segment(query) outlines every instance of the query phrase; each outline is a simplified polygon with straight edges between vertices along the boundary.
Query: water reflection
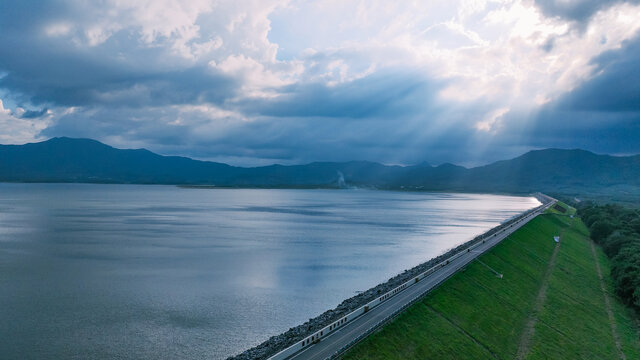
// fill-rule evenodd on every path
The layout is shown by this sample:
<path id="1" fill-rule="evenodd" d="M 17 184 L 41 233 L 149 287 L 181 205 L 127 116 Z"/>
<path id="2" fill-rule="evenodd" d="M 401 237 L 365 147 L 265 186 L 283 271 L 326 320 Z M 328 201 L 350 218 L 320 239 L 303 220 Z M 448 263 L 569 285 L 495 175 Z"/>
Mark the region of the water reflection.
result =
<path id="1" fill-rule="evenodd" d="M 87 185 L 77 184 L 0 184 L 0 319 L 0 352 L 6 358 L 27 359 L 90 358 L 155 359 L 190 358 L 225 358 L 300 323 L 347 298 L 456 245 L 518 213 L 539 204 L 535 199 L 489 195 L 383 192 L 356 190 L 231 190 L 187 189 L 165 186 Z"/>

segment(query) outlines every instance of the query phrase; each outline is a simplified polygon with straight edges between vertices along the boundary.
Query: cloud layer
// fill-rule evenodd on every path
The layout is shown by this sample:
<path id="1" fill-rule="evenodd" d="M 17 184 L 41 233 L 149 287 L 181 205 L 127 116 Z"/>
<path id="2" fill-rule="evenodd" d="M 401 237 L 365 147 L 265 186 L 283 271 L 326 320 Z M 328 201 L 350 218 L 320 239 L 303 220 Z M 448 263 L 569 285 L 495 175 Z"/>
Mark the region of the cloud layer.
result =
<path id="1" fill-rule="evenodd" d="M 601 152 L 640 153 L 638 69 L 640 5 L 633 1 L 545 1 L 473 0 L 402 3 L 379 1 L 172 1 L 111 1 L 97 2 L 73 1 L 26 1 L 0 4 L 0 98 L 4 102 L 0 110 L 1 143 L 20 143 L 55 136 L 89 137 L 122 147 L 145 147 L 164 154 L 178 154 L 245 165 L 362 159 L 388 163 L 453 162 L 471 165 L 516 155 L 529 149 L 543 147 L 580 147 Z"/>

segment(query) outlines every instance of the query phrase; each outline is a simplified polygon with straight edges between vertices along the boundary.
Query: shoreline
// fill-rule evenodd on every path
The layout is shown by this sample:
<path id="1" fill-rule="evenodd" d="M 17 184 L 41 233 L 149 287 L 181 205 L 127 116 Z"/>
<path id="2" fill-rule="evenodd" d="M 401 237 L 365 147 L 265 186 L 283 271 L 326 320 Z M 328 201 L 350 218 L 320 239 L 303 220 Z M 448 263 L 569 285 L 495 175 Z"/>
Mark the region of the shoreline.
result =
<path id="1" fill-rule="evenodd" d="M 257 346 L 248 349 L 237 355 L 230 356 L 226 360 L 266 359 L 301 340 L 307 336 L 321 329 L 343 316 L 375 299 L 379 295 L 385 293 L 425 271 L 465 248 L 476 243 L 502 229 L 548 203 L 552 199 L 545 195 L 538 193 L 530 195 L 543 204 L 530 209 L 479 235 L 468 241 L 457 246 L 438 256 L 424 262 L 393 277 L 386 281 L 358 294 L 346 299 L 333 309 L 328 310 L 317 316 L 280 334 L 271 337 Z"/>
<path id="2" fill-rule="evenodd" d="M 427 188 L 397 187 L 382 187 L 362 185 L 350 185 L 346 187 L 341 187 L 329 184 L 323 185 L 273 185 L 267 186 L 219 185 L 192 183 L 152 182 L 84 181 L 59 181 L 55 180 L 13 181 L 3 180 L 0 184 L 18 184 L 71 185 L 115 185 L 134 186 L 138 185 L 143 186 L 161 186 L 176 187 L 184 189 L 200 190 L 210 190 L 214 189 L 225 190 L 319 190 L 357 190 L 380 191 L 415 193 L 440 193 L 490 195 L 515 196 L 519 197 L 526 196 L 531 192 L 525 191 L 502 191 L 454 188 Z"/>

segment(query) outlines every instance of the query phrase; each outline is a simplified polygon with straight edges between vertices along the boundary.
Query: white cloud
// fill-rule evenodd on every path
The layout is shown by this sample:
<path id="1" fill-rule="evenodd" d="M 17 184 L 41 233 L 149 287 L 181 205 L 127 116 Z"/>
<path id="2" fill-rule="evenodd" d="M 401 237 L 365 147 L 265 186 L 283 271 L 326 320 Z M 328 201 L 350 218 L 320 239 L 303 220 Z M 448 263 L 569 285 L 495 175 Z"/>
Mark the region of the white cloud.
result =
<path id="1" fill-rule="evenodd" d="M 505 107 L 504 108 L 500 108 L 490 112 L 485 116 L 483 120 L 476 123 L 475 128 L 479 131 L 490 133 L 496 133 L 499 129 L 501 125 L 500 121 L 504 115 L 508 113 L 510 108 Z"/>
<path id="2" fill-rule="evenodd" d="M 63 22 L 55 22 L 45 26 L 44 30 L 45 34 L 49 36 L 50 37 L 55 37 L 64 36 L 70 33 L 72 27 L 71 24 Z"/>
<path id="3" fill-rule="evenodd" d="M 0 144 L 21 144 L 34 141 L 41 139 L 39 133 L 50 124 L 48 117 L 45 119 L 22 119 L 13 115 L 10 109 L 5 109 L 2 99 L 0 99 Z M 17 108 L 16 112 L 18 116 L 22 115 L 25 111 L 21 108 Z"/>
<path id="4" fill-rule="evenodd" d="M 284 69 L 276 70 L 275 62 L 264 64 L 252 58 L 241 55 L 232 55 L 218 63 L 212 61 L 208 64 L 214 68 L 220 70 L 224 73 L 242 81 L 242 96 L 251 97 L 274 97 L 278 95 L 277 88 L 293 83 L 293 78 L 301 72 L 302 68 L 296 63 L 284 64 Z"/>

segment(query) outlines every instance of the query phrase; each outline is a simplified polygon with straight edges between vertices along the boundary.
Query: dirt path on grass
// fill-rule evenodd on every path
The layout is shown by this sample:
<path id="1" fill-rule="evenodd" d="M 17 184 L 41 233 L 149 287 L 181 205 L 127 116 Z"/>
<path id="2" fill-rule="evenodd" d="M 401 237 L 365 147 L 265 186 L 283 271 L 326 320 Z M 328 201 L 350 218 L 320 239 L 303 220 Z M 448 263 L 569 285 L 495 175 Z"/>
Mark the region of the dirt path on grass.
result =
<path id="1" fill-rule="evenodd" d="M 598 276 L 600 281 L 600 285 L 604 296 L 606 310 L 608 315 L 612 333 L 613 338 L 617 349 L 622 360 L 626 360 L 626 357 L 622 349 L 620 339 L 617 330 L 616 322 L 613 313 L 611 306 L 610 299 L 606 289 L 600 265 L 598 260 L 597 255 L 593 241 L 590 241 L 590 244 L 595 263 Z"/>
<path id="2" fill-rule="evenodd" d="M 550 260 L 548 264 L 534 304 L 533 310 L 527 321 L 522 335 L 519 344 L 516 359 L 523 360 L 529 351 L 535 330 L 535 326 L 538 320 L 538 316 L 541 311 L 546 299 L 546 293 L 548 288 L 550 276 L 555 265 L 557 254 L 560 247 L 560 243 L 557 243 L 554 249 Z"/>

